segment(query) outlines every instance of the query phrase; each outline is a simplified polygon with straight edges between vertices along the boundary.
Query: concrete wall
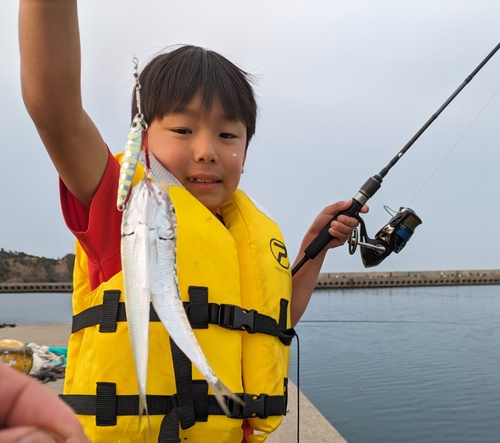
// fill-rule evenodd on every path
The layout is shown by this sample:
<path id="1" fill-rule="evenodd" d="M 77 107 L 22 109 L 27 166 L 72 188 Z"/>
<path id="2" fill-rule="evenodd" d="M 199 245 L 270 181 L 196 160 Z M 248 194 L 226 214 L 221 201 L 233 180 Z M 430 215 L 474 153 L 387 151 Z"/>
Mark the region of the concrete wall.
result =
<path id="1" fill-rule="evenodd" d="M 446 286 L 469 285 L 500 285 L 500 270 L 454 270 L 452 271 L 420 271 L 398 272 L 372 272 L 350 273 L 320 273 L 314 289 L 356 288 L 385 287 L 420 286 Z"/>
<path id="2" fill-rule="evenodd" d="M 0 293 L 16 293 L 39 292 L 62 292 L 71 293 L 73 289 L 73 286 L 71 282 L 53 282 L 49 283 L 45 282 L 25 283 L 19 282 L 10 282 L 8 283 L 0 283 Z"/>

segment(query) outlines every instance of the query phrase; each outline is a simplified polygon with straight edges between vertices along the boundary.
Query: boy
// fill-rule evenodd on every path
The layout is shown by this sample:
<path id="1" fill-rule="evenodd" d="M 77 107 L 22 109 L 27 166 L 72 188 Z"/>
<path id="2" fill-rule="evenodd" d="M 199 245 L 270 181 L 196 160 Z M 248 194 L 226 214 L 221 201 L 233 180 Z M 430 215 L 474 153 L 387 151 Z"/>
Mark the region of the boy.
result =
<path id="1" fill-rule="evenodd" d="M 78 239 L 73 301 L 74 316 L 63 399 L 75 409 L 89 437 L 95 441 L 147 441 L 260 442 L 278 426 L 286 410 L 286 390 L 289 348 L 294 326 L 306 308 L 327 249 L 343 244 L 358 220 L 341 215 L 329 232 L 335 237 L 319 256 L 305 265 L 292 281 L 284 242 L 276 224 L 237 188 L 244 167 L 248 144 L 255 130 L 256 106 L 254 95 L 245 73 L 217 53 L 189 46 L 158 56 L 146 66 L 140 76 L 142 109 L 148 128 L 146 135 L 153 162 L 152 173 L 156 181 L 173 175 L 170 191 L 178 219 L 177 268 L 180 290 L 199 342 L 216 374 L 234 392 L 240 394 L 246 405 L 229 404 L 232 414 L 227 418 L 214 403 L 206 384 L 175 347 L 152 311 L 150 322 L 150 353 L 147 393 L 152 432 L 138 432 L 137 388 L 126 322 L 120 254 L 121 213 L 115 207 L 120 159 L 113 157 L 81 104 L 79 37 L 76 0 L 21 0 L 20 15 L 21 72 L 23 99 L 60 177 L 61 201 L 66 223 Z M 350 207 L 350 200 L 326 207 L 305 235 L 302 250 L 335 214 Z"/>

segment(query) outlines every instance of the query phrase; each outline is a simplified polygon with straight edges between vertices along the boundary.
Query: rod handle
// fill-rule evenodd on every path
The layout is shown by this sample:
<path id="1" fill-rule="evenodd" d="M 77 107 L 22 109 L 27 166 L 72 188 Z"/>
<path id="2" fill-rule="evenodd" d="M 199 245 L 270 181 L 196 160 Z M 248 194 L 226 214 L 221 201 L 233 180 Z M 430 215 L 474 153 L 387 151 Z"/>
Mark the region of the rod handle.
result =
<path id="1" fill-rule="evenodd" d="M 352 217 L 356 217 L 359 213 L 363 205 L 355 199 L 353 197 L 351 206 L 346 210 L 340 212 L 333 217 L 328 224 L 324 227 L 313 241 L 308 245 L 304 251 L 304 254 L 310 259 L 314 259 L 325 247 L 334 237 L 328 233 L 331 225 L 331 222 L 337 219 L 341 215 L 346 215 Z"/>

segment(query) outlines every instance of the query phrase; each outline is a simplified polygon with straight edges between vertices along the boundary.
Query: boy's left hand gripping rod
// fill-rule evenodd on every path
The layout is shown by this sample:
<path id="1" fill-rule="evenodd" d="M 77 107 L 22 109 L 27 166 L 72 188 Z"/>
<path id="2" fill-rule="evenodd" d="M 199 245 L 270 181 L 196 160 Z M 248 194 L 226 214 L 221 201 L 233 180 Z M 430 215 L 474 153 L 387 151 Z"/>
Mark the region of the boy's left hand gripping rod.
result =
<path id="1" fill-rule="evenodd" d="M 334 237 L 328 232 L 331 226 L 331 222 L 335 220 L 341 215 L 345 215 L 351 217 L 359 218 L 359 213 L 361 209 L 366 203 L 378 190 L 381 186 L 382 182 L 382 177 L 379 173 L 368 179 L 352 199 L 352 204 L 347 210 L 339 212 L 330 221 L 320 232 L 314 240 L 308 245 L 304 251 L 304 255 L 298 263 L 292 268 L 292 276 L 309 260 L 315 258 L 327 245 Z"/>

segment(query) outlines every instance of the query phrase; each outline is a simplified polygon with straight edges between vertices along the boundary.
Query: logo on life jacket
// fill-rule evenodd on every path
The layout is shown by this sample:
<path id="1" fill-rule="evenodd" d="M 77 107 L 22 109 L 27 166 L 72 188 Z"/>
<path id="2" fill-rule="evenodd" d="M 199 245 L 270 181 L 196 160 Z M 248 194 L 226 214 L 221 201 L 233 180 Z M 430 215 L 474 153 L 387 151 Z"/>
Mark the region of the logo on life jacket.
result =
<path id="1" fill-rule="evenodd" d="M 273 238 L 270 241 L 270 248 L 272 253 L 274 257 L 281 267 L 287 270 L 290 266 L 290 264 L 287 251 L 284 243 L 277 239 Z"/>

